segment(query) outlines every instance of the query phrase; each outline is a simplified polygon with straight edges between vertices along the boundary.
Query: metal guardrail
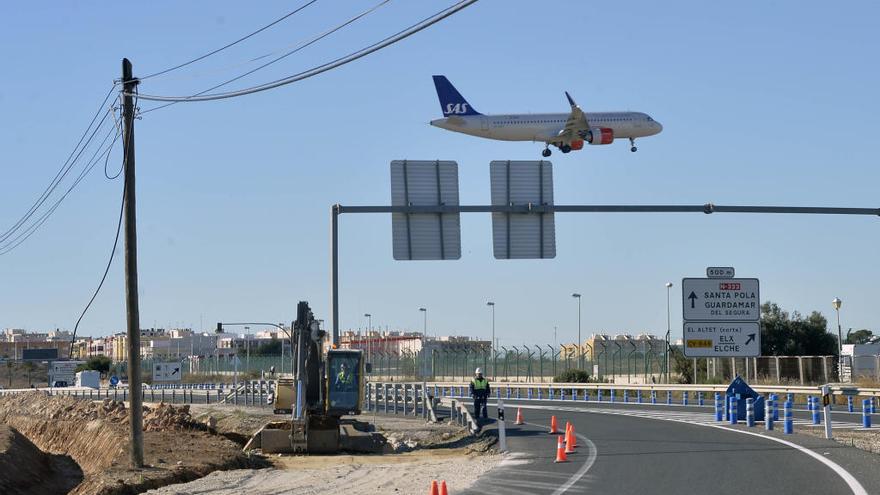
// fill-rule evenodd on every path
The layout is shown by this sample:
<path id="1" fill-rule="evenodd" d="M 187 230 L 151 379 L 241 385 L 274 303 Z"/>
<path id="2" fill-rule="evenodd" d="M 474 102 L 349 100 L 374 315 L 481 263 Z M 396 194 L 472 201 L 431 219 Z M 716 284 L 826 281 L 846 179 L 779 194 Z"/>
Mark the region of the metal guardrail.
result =
<path id="1" fill-rule="evenodd" d="M 231 385 L 227 388 L 199 388 L 195 387 L 179 388 L 168 388 L 142 387 L 142 400 L 146 402 L 163 402 L 173 404 L 213 404 L 235 402 L 240 405 L 265 407 L 270 392 L 271 382 L 267 381 L 239 382 L 238 395 Z M 80 399 L 91 400 L 113 399 L 119 401 L 127 401 L 131 391 L 126 387 L 94 389 L 78 387 L 65 388 L 0 390 L 0 397 L 14 394 L 39 392 L 49 395 L 67 396 Z"/>
<path id="2" fill-rule="evenodd" d="M 401 414 L 405 416 L 421 417 L 429 421 L 438 421 L 435 409 L 437 402 L 436 397 L 431 393 L 433 389 L 428 387 L 423 383 L 401 383 L 369 382 L 365 384 L 364 403 L 363 410 L 373 412 L 382 412 L 388 414 Z"/>
<path id="3" fill-rule="evenodd" d="M 629 392 L 636 392 L 639 398 L 642 393 L 655 398 L 661 391 L 667 396 L 660 399 L 666 402 L 672 392 L 684 398 L 685 392 L 691 398 L 698 400 L 702 393 L 706 393 L 706 399 L 715 392 L 726 392 L 728 385 L 651 384 L 639 385 L 596 383 L 503 383 L 491 383 L 492 392 L 491 397 L 507 399 L 529 399 L 548 400 L 583 397 L 585 393 L 600 398 L 600 392 L 606 392 L 608 400 L 614 400 L 615 392 L 622 392 L 625 403 Z M 822 386 L 755 385 L 750 387 L 758 393 L 768 394 L 817 395 L 821 390 Z M 433 391 L 436 397 L 465 397 L 469 395 L 468 384 L 463 382 L 428 382 L 424 385 Z M 880 388 L 866 388 L 843 384 L 828 385 L 833 396 L 860 396 L 868 398 L 880 398 Z"/>

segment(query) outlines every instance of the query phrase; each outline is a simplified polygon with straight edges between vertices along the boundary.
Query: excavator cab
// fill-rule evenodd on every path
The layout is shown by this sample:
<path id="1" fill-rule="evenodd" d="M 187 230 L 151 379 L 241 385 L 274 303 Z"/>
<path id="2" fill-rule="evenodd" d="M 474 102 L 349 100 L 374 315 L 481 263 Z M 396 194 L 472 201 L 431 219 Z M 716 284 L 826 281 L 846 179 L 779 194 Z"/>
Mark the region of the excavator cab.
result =
<path id="1" fill-rule="evenodd" d="M 327 354 L 325 375 L 326 383 L 326 413 L 332 416 L 353 415 L 360 414 L 364 388 L 364 356 L 362 350 L 350 350 L 330 349 Z"/>

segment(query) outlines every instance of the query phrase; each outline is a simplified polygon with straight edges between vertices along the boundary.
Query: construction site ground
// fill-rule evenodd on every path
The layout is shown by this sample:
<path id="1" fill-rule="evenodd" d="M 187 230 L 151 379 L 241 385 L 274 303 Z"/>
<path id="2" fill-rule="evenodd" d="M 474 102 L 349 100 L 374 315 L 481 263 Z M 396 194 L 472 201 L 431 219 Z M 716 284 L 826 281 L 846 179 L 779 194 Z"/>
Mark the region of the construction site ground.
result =
<path id="1" fill-rule="evenodd" d="M 92 402 L 64 396 L 49 396 L 41 392 L 29 392 L 0 397 L 0 424 L 10 428 L 11 440 L 0 444 L 0 466 L 15 466 L 15 469 L 0 469 L 0 493 L 9 494 L 70 493 L 80 495 L 109 495 L 141 493 L 149 489 L 195 479 L 217 470 L 268 466 L 264 458 L 244 455 L 239 444 L 222 435 L 214 434 L 191 417 L 187 406 L 147 405 L 144 411 L 144 469 L 129 469 L 129 439 L 127 410 L 124 404 L 110 400 Z M 18 473 L 36 470 L 41 475 L 20 477 Z M 79 482 L 69 487 L 71 478 Z"/>
<path id="2" fill-rule="evenodd" d="M 430 424 L 419 418 L 377 415 L 363 415 L 356 418 L 370 423 L 387 439 L 389 449 L 385 455 L 273 455 L 268 458 L 272 465 L 269 469 L 247 469 L 218 471 L 200 479 L 147 492 L 154 495 L 217 494 L 237 495 L 243 493 L 261 495 L 294 493 L 298 494 L 347 495 L 354 493 L 378 493 L 421 494 L 427 490 L 432 480 L 445 480 L 451 493 L 467 488 L 499 461 L 501 456 L 494 452 L 495 437 L 491 436 L 470 437 L 461 427 L 444 423 Z M 212 406 L 193 406 L 193 414 L 198 418 L 212 417 L 216 420 L 218 433 L 235 434 L 263 424 L 266 420 L 280 418 L 269 411 Z"/>
<path id="3" fill-rule="evenodd" d="M 469 437 L 461 427 L 445 424 L 428 425 L 421 419 L 394 416 L 361 416 L 356 419 L 373 423 L 388 442 L 382 454 L 310 456 L 245 454 L 241 448 L 251 435 L 270 420 L 284 419 L 267 409 L 226 406 L 171 406 L 164 404 L 145 404 L 144 417 L 145 469 L 129 470 L 127 409 L 124 404 L 110 400 L 91 401 L 31 392 L 0 397 L 0 494 L 66 493 L 111 495 L 149 492 L 165 494 L 204 493 L 320 493 L 411 493 L 423 493 L 432 479 L 445 479 L 452 492 L 467 487 L 496 463 L 500 457 L 493 454 L 494 436 Z"/>

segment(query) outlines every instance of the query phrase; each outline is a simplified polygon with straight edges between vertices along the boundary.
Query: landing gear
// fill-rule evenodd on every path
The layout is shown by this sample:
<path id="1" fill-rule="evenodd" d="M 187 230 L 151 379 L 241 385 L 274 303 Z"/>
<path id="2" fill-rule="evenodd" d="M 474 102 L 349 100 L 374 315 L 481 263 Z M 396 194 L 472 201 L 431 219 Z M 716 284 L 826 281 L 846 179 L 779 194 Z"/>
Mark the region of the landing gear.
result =
<path id="1" fill-rule="evenodd" d="M 635 146 L 635 142 L 634 138 L 629 138 L 631 145 L 631 152 L 635 152 L 637 151 L 637 147 Z"/>
<path id="2" fill-rule="evenodd" d="M 565 154 L 570 152 L 571 151 L 571 147 L 568 145 L 564 145 L 560 146 L 560 151 Z"/>
<path id="3" fill-rule="evenodd" d="M 552 153 L 549 147 L 543 150 L 541 154 L 542 154 L 543 157 L 547 157 L 551 156 Z"/>

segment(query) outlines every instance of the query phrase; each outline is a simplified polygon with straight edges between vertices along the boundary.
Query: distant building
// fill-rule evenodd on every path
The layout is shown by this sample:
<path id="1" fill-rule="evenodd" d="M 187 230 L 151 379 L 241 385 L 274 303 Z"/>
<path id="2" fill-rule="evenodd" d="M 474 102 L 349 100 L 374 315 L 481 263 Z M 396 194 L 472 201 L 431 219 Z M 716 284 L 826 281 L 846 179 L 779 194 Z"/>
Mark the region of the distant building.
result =
<path id="1" fill-rule="evenodd" d="M 850 382 L 861 379 L 865 379 L 880 380 L 880 339 L 877 339 L 872 342 L 864 344 L 843 344 L 841 355 L 842 360 L 841 373 L 841 382 Z"/>

